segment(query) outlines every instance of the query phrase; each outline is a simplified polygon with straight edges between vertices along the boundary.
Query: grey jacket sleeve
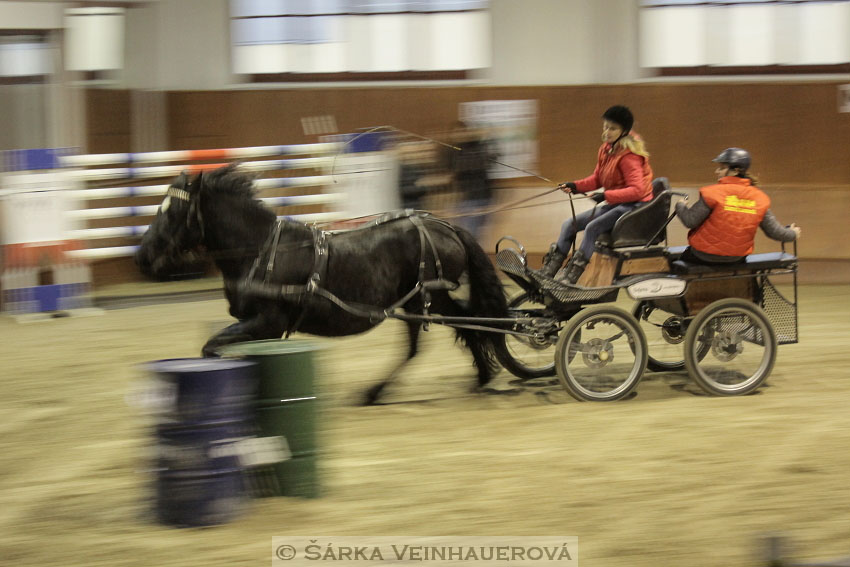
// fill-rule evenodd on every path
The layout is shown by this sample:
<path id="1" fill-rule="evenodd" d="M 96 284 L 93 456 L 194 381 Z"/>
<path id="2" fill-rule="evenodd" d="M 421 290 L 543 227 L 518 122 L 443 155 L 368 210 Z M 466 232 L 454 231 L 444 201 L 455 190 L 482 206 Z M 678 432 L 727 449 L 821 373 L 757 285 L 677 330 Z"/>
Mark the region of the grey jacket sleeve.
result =
<path id="1" fill-rule="evenodd" d="M 765 215 L 760 225 L 761 228 L 767 236 L 775 240 L 786 242 L 790 242 L 796 240 L 796 235 L 794 231 L 789 228 L 782 226 L 770 210 L 768 210 Z"/>
<path id="2" fill-rule="evenodd" d="M 675 208 L 677 215 L 686 227 L 692 229 L 698 227 L 707 219 L 711 212 L 711 208 L 707 205 L 701 197 L 699 201 L 689 208 L 681 201 L 677 202 Z"/>

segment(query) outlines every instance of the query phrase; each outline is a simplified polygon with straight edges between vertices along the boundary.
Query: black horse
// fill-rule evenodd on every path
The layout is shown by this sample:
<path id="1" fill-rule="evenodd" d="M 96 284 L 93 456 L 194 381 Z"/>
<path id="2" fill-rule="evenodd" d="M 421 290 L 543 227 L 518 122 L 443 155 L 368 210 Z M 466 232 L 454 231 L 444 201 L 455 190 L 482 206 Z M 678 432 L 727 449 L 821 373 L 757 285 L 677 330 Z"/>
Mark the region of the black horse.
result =
<path id="1" fill-rule="evenodd" d="M 253 179 L 232 165 L 189 178 L 182 174 L 171 186 L 135 257 L 141 270 L 151 276 L 189 251 L 206 250 L 222 273 L 231 315 L 239 320 L 208 340 L 201 353 L 212 357 L 221 346 L 236 342 L 278 338 L 295 330 L 321 336 L 343 336 L 364 332 L 385 319 L 385 310 L 399 308 L 400 315 L 430 313 L 459 317 L 506 317 L 508 312 L 503 288 L 488 257 L 469 233 L 424 213 L 402 214 L 367 227 L 338 232 L 322 232 L 291 220 L 277 221 L 275 214 L 254 197 Z M 457 335 L 471 351 L 478 374 L 478 389 L 483 389 L 498 369 L 493 353 L 501 346 L 495 334 L 475 329 L 456 328 Z M 421 322 L 408 320 L 407 327 L 409 342 L 407 357 L 388 378 L 368 391 L 365 403 L 374 403 L 406 362 L 416 355 Z M 465 272 L 469 283 L 469 301 L 456 301 L 449 294 Z"/>

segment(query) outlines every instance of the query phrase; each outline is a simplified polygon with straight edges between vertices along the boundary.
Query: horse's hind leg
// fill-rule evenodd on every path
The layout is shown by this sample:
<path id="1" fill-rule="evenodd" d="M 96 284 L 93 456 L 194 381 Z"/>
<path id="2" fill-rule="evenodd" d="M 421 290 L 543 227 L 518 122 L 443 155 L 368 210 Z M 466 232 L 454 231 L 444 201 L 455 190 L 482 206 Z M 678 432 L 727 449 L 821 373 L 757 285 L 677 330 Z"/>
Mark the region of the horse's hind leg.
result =
<path id="1" fill-rule="evenodd" d="M 487 386 L 497 372 L 497 368 L 491 351 L 486 340 L 482 339 L 480 332 L 463 329 L 458 329 L 457 333 L 470 350 L 472 354 L 477 371 L 477 384 L 478 390 Z"/>
<path id="2" fill-rule="evenodd" d="M 456 335 L 472 354 L 477 373 L 477 381 L 476 390 L 480 390 L 487 386 L 498 371 L 499 367 L 495 359 L 492 344 L 492 339 L 488 337 L 486 333 L 470 329 L 456 328 Z M 443 298 L 435 293 L 434 298 L 433 311 L 449 316 L 468 317 L 469 313 L 457 302 L 447 294 Z"/>
<path id="3" fill-rule="evenodd" d="M 414 322 L 407 322 L 407 329 L 409 342 L 407 355 L 405 359 L 395 367 L 386 379 L 367 390 L 364 401 L 364 405 L 373 405 L 377 402 L 386 386 L 395 380 L 401 370 L 418 352 L 418 341 L 421 328 L 421 324 Z"/>

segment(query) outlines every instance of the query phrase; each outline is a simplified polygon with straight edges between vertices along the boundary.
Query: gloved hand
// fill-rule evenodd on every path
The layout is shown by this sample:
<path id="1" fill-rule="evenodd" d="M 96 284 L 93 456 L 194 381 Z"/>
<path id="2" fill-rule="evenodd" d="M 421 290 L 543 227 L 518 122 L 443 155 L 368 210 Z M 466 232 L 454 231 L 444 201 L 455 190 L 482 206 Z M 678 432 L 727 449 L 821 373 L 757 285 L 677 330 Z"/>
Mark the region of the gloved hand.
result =
<path id="1" fill-rule="evenodd" d="M 795 232 L 796 239 L 797 237 L 798 239 L 801 235 L 801 228 L 794 223 L 792 223 L 787 227 L 790 229 Z"/>
<path id="2" fill-rule="evenodd" d="M 605 199 L 604 191 L 591 195 L 591 199 L 597 204 L 601 203 L 606 200 Z"/>
<path id="3" fill-rule="evenodd" d="M 576 190 L 576 184 L 572 182 L 565 182 L 558 185 L 558 189 L 560 189 L 566 193 L 574 193 Z"/>

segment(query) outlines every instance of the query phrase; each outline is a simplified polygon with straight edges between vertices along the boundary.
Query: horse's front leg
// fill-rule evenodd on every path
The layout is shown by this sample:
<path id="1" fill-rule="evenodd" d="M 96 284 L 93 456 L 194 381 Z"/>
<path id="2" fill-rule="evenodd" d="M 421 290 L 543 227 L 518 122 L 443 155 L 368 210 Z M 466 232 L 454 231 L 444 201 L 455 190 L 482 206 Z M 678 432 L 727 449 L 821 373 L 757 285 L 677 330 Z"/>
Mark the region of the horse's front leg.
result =
<path id="1" fill-rule="evenodd" d="M 219 356 L 217 352 L 223 346 L 235 343 L 255 340 L 272 339 L 280 338 L 286 327 L 286 318 L 282 316 L 278 317 L 271 317 L 264 315 L 258 315 L 253 318 L 242 320 L 230 325 L 217 333 L 209 339 L 202 349 L 202 357 L 214 357 Z"/>

